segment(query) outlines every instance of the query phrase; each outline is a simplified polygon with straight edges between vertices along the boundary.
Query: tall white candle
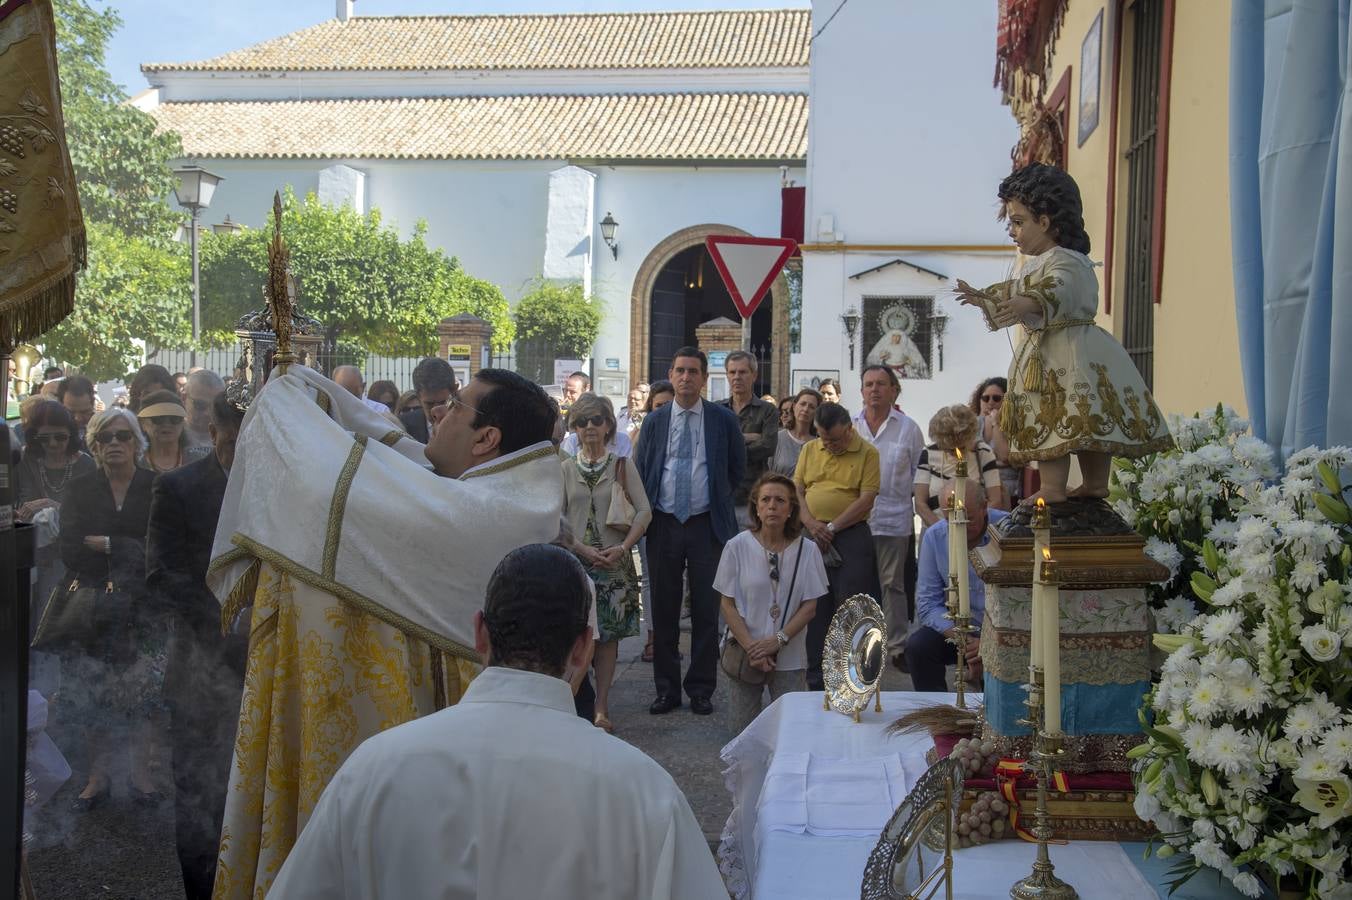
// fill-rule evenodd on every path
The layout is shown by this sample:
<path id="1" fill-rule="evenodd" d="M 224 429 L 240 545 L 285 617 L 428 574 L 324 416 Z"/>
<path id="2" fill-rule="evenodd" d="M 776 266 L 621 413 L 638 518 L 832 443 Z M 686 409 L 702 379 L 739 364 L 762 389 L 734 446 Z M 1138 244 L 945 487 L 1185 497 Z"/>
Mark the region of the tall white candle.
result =
<path id="1" fill-rule="evenodd" d="M 1061 709 L 1061 677 L 1059 631 L 1059 585 L 1055 561 L 1048 555 L 1043 560 L 1041 567 L 1041 581 L 1044 591 L 1044 609 L 1046 625 L 1042 648 L 1045 686 L 1044 690 L 1045 706 L 1045 731 L 1056 735 L 1062 732 Z"/>
<path id="2" fill-rule="evenodd" d="M 1032 517 L 1031 525 L 1034 541 L 1033 554 L 1032 591 L 1030 615 L 1030 665 L 1039 667 L 1043 664 L 1042 641 L 1042 632 L 1045 627 L 1043 620 L 1046 608 L 1045 593 L 1041 587 L 1041 565 L 1044 558 L 1049 556 L 1050 536 L 1049 514 L 1044 500 L 1039 498 Z"/>
<path id="3" fill-rule="evenodd" d="M 958 514 L 955 515 L 956 527 L 951 530 L 956 531 L 957 569 L 959 591 L 959 614 L 970 617 L 969 570 L 965 507 L 967 472 L 967 461 L 963 456 L 961 449 L 955 449 L 957 457 L 955 476 L 954 507 Z"/>

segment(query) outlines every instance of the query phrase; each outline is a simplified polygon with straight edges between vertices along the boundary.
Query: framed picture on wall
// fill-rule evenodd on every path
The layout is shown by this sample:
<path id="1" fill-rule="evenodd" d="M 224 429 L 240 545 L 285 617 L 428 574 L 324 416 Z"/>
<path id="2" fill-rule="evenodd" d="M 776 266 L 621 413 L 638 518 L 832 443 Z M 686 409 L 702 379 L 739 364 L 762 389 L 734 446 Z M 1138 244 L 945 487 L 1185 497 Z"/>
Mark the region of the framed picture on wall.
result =
<path id="1" fill-rule="evenodd" d="M 1102 31 L 1104 12 L 1100 9 L 1082 42 L 1078 106 L 1078 137 L 1077 146 L 1082 146 L 1098 125 L 1100 116 L 1100 94 Z"/>
<path id="2" fill-rule="evenodd" d="M 792 384 L 795 392 L 807 388 L 819 390 L 821 383 L 828 379 L 838 382 L 840 378 L 840 370 L 828 370 L 794 369 L 792 375 Z"/>
<path id="3" fill-rule="evenodd" d="M 885 365 L 892 369 L 899 379 L 927 379 L 931 377 L 931 321 L 934 297 L 891 297 L 865 296 L 863 300 L 862 345 L 864 350 L 861 368 L 873 365 Z"/>

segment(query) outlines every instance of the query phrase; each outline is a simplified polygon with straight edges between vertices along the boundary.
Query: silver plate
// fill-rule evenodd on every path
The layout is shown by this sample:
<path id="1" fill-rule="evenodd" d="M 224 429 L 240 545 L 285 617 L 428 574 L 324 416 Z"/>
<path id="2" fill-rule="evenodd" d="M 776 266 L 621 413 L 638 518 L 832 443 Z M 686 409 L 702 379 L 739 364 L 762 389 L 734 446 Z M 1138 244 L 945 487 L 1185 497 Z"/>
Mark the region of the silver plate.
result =
<path id="1" fill-rule="evenodd" d="M 865 594 L 857 594 L 847 599 L 835 612 L 823 648 L 823 678 L 830 707 L 841 713 L 854 716 L 863 711 L 878 689 L 886 658 L 886 629 L 884 614 L 876 600 Z"/>
<path id="2" fill-rule="evenodd" d="M 945 859 L 951 857 L 956 811 L 961 799 L 964 778 L 963 767 L 955 761 L 944 759 L 928 770 L 898 807 L 885 827 L 866 865 L 861 888 L 861 900 L 913 900 L 935 896 L 947 877 Z M 949 883 L 944 895 L 952 898 L 952 887 Z"/>

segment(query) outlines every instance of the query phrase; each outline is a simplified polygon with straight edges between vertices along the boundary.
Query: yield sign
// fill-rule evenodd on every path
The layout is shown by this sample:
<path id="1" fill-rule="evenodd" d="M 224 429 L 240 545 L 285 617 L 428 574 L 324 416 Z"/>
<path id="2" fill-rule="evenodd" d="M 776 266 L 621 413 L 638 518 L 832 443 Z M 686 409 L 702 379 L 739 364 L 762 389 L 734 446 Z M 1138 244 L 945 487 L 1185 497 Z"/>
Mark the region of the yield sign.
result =
<path id="1" fill-rule="evenodd" d="M 707 249 L 739 312 L 744 319 L 750 319 L 773 281 L 796 248 L 796 242 L 789 238 L 767 238 L 711 235 L 706 238 Z"/>

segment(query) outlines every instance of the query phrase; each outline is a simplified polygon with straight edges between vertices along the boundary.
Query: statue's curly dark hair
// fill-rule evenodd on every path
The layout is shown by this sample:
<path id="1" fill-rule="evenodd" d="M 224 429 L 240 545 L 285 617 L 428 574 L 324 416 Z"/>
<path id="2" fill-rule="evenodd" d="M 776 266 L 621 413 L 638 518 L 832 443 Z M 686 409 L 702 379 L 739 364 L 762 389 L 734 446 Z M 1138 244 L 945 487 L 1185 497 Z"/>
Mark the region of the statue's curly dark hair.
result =
<path id="1" fill-rule="evenodd" d="M 1086 254 L 1090 253 L 1090 241 L 1084 226 L 1082 201 L 1078 186 L 1068 173 L 1058 167 L 1037 163 L 1032 163 L 1017 170 L 1003 180 L 998 188 L 998 196 L 1002 203 L 999 219 L 1006 217 L 1004 204 L 1013 199 L 1023 204 L 1036 216 L 1047 215 L 1050 220 L 1049 236 L 1060 246 Z"/>

